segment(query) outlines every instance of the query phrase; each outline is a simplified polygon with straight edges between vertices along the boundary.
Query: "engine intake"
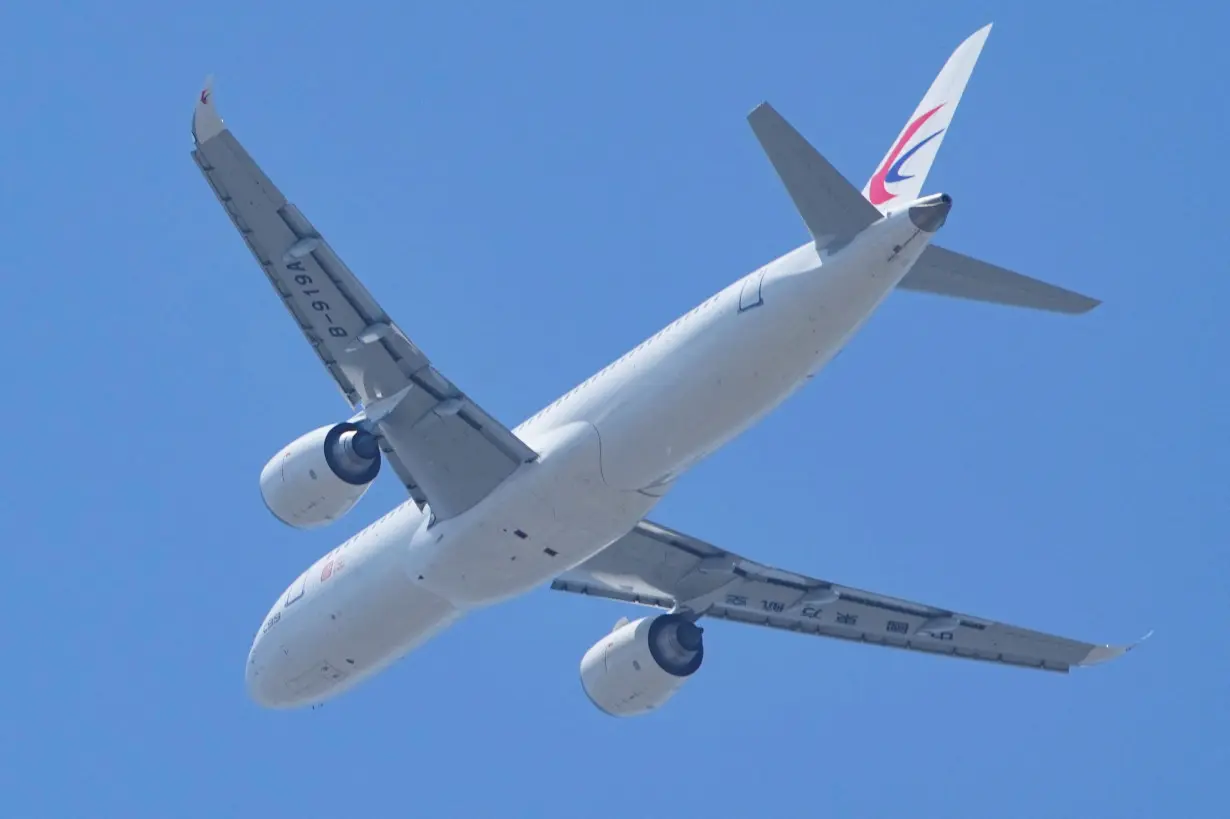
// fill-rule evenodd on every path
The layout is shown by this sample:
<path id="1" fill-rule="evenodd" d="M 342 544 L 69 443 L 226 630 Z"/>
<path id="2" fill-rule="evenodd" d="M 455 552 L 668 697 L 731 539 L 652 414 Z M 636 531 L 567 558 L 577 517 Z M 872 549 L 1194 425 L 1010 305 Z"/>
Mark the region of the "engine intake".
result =
<path id="1" fill-rule="evenodd" d="M 261 471 L 260 486 L 265 505 L 281 521 L 296 528 L 307 529 L 333 522 L 348 512 L 365 493 L 379 473 L 382 461 L 377 438 L 354 423 L 347 422 L 318 428 L 298 438 L 271 459 Z"/>
<path id="2" fill-rule="evenodd" d="M 664 705 L 701 666 L 704 653 L 702 629 L 689 619 L 677 614 L 665 614 L 622 623 L 587 651 L 581 662 L 581 681 L 586 694 L 599 709 L 613 716 L 632 716 L 646 713 Z"/>

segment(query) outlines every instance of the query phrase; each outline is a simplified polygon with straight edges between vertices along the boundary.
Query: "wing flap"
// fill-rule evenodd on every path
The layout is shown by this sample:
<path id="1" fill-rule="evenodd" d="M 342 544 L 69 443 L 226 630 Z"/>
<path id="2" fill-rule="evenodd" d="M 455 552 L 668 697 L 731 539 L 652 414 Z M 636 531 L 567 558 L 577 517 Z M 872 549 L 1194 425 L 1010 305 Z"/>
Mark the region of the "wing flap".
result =
<path id="1" fill-rule="evenodd" d="M 689 608 L 707 617 L 893 648 L 1058 672 L 1120 656 L 1133 646 L 1106 646 L 1078 641 L 842 585 L 762 565 L 647 520 L 622 539 L 554 581 L 551 588 L 664 609 Z"/>

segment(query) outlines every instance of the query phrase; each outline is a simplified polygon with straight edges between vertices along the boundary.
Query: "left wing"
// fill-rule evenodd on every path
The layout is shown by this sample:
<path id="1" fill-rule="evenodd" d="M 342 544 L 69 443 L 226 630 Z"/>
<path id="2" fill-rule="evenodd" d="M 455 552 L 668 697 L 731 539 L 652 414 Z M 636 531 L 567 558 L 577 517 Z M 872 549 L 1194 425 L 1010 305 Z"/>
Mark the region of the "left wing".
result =
<path id="1" fill-rule="evenodd" d="M 762 565 L 660 525 L 643 521 L 628 535 L 552 583 L 552 588 L 667 609 L 689 610 L 699 615 L 809 634 L 935 654 L 1062 672 L 1116 658 L 1135 647 L 1092 644 L 1034 631 L 944 609 L 864 591 Z"/>
<path id="2" fill-rule="evenodd" d="M 192 155 L 221 204 L 304 335 L 353 408 L 373 426 L 388 460 L 420 507 L 427 502 L 438 520 L 458 515 L 486 496 L 519 466 L 538 457 L 533 450 L 483 410 L 433 366 L 419 348 L 402 332 L 303 214 L 285 198 L 228 129 L 216 112 L 208 82 L 197 101 L 192 128 L 195 145 Z"/>

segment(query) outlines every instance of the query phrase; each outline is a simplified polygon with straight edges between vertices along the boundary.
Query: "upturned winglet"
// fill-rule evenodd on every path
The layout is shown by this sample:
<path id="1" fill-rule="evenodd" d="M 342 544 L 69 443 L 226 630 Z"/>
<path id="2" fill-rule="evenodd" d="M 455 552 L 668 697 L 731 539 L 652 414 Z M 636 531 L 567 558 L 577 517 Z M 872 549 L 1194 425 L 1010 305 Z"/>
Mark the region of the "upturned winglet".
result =
<path id="1" fill-rule="evenodd" d="M 213 97 L 213 78 L 211 74 L 206 79 L 198 96 L 194 113 L 192 131 L 195 142 L 198 146 L 216 136 L 224 130 L 225 126 L 215 107 Z"/>
<path id="2" fill-rule="evenodd" d="M 1104 663 L 1117 658 L 1131 651 L 1150 638 L 1155 630 L 1151 630 L 1138 640 L 1130 644 L 1114 646 L 1110 645 L 1097 646 L 1090 650 L 1084 659 L 1076 664 L 1083 667 L 1095 665 Z"/>

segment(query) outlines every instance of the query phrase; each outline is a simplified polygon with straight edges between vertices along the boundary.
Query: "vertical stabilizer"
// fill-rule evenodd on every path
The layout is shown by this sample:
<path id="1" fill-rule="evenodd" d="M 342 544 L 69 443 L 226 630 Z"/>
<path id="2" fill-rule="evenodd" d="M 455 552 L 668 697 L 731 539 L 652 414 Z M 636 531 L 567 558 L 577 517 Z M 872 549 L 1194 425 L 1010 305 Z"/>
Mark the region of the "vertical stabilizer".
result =
<path id="1" fill-rule="evenodd" d="M 863 196 L 882 212 L 890 211 L 898 203 L 910 202 L 920 196 L 923 185 L 991 28 L 989 24 L 965 40 L 952 54 L 863 190 Z"/>

